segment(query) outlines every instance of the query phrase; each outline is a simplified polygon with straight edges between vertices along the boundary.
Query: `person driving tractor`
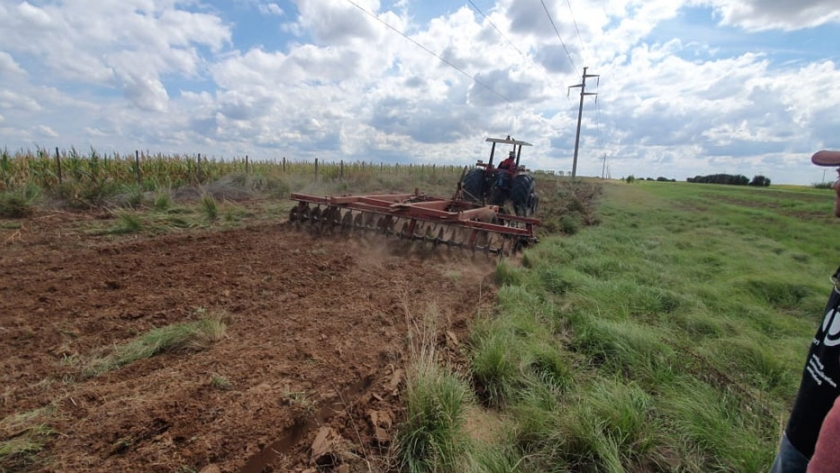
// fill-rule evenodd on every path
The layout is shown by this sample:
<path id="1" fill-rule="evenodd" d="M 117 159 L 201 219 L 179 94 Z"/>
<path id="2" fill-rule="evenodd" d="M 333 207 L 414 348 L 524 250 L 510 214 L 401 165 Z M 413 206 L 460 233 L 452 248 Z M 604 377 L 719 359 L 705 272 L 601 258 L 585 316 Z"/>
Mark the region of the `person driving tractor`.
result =
<path id="1" fill-rule="evenodd" d="M 497 187 L 503 188 L 507 188 L 510 180 L 510 177 L 514 174 L 516 165 L 515 162 L 515 152 L 510 150 L 509 156 L 498 165 L 498 169 L 506 172 L 499 172 L 497 180 Z"/>

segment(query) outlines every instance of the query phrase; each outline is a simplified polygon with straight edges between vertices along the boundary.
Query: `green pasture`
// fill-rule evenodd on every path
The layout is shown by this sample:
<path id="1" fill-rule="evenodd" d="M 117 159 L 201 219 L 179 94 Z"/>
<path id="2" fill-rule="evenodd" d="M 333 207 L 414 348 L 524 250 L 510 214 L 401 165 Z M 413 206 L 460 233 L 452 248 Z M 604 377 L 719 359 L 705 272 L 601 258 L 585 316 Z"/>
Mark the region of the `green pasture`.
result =
<path id="1" fill-rule="evenodd" d="M 599 223 L 567 236 L 549 236 L 525 253 L 520 262 L 501 261 L 495 278 L 500 285 L 498 313 L 478 319 L 472 333 L 468 384 L 473 388 L 472 403 L 502 419 L 493 440 L 475 440 L 460 456 L 458 467 L 424 471 L 623 472 L 656 471 L 710 472 L 768 472 L 805 360 L 805 355 L 831 288 L 828 278 L 838 263 L 832 191 L 812 188 L 753 188 L 700 184 L 637 181 L 633 184 L 605 182 L 595 218 Z M 553 208 L 568 208 L 555 198 L 577 184 L 567 184 L 542 197 Z"/>

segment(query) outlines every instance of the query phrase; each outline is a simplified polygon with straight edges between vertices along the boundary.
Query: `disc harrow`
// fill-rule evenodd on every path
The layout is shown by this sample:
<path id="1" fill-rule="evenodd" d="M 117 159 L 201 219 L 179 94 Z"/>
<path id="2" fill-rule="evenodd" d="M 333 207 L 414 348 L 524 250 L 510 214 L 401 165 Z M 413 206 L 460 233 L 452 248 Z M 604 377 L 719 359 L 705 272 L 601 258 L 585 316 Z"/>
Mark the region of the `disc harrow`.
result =
<path id="1" fill-rule="evenodd" d="M 495 255 L 508 255 L 536 242 L 534 228 L 541 223 L 536 219 L 503 213 L 497 205 L 482 206 L 460 199 L 447 199 L 425 195 L 416 191 L 412 194 L 386 194 L 355 196 L 322 197 L 294 193 L 290 198 L 298 203 L 289 211 L 289 222 L 302 228 L 308 228 L 319 234 L 339 234 L 346 237 L 356 234 L 378 234 L 403 240 L 428 243 L 435 247 L 444 246 Z"/>

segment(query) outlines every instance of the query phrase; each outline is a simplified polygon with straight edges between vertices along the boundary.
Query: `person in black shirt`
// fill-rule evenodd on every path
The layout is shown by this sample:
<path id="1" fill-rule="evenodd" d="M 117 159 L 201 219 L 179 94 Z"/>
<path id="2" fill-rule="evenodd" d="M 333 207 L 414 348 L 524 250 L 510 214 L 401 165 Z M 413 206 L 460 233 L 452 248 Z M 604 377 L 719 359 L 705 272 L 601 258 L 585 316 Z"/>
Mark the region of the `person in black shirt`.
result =
<path id="1" fill-rule="evenodd" d="M 771 473 L 804 473 L 813 454 L 822 423 L 840 393 L 840 267 L 831 277 L 833 287 L 820 324 L 810 346 L 799 390 L 785 430 L 780 443 L 779 451 L 771 468 Z M 832 187 L 835 192 L 834 214 L 840 219 L 840 151 L 819 151 L 812 156 L 812 163 L 821 166 L 838 167 L 838 178 Z M 839 464 L 836 471 L 840 471 Z"/>

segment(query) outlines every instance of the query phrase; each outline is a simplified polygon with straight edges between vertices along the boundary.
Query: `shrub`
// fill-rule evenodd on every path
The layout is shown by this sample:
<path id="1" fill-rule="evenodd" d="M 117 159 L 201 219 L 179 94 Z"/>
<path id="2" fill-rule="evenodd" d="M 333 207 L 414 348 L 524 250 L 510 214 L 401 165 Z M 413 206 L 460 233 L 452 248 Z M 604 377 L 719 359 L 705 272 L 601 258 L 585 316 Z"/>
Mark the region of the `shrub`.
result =
<path id="1" fill-rule="evenodd" d="M 22 194 L 16 193 L 5 193 L 0 195 L 0 218 L 24 218 L 31 214 L 31 206 L 27 200 Z"/>

